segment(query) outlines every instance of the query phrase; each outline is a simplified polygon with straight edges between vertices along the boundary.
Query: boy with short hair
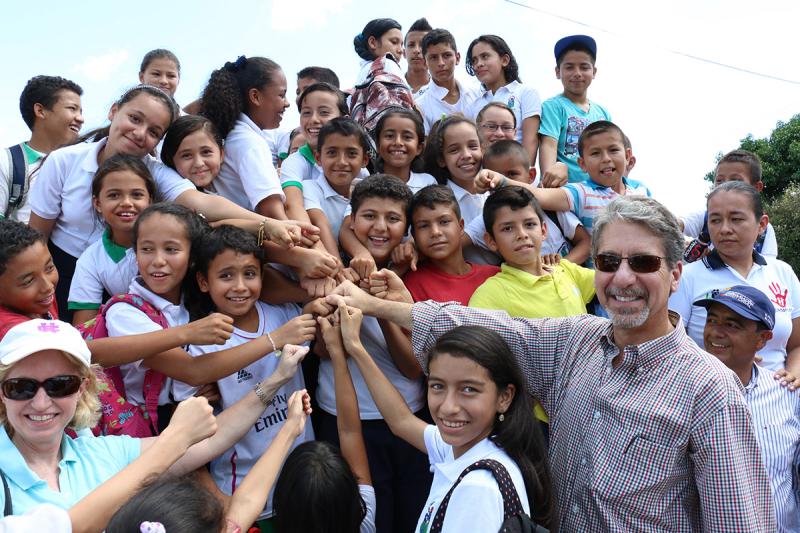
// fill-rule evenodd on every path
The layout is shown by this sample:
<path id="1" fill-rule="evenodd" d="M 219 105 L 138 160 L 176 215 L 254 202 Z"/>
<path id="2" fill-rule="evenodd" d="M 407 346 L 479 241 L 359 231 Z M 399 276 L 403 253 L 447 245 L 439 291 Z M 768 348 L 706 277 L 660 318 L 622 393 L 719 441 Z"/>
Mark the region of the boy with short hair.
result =
<path id="1" fill-rule="evenodd" d="M 423 51 L 421 44 L 426 34 L 433 29 L 425 17 L 423 17 L 413 22 L 405 37 L 404 43 L 405 53 L 408 65 L 408 69 L 405 75 L 405 78 L 412 90 L 412 95 L 422 94 L 430 80 Z"/>
<path id="2" fill-rule="evenodd" d="M 585 35 L 574 35 L 561 38 L 554 47 L 556 63 L 555 72 L 564 89 L 562 93 L 545 101 L 542 105 L 541 125 L 539 129 L 540 141 L 539 153 L 543 187 L 557 187 L 569 182 L 574 183 L 586 180 L 589 176 L 578 164 L 578 141 L 581 134 L 588 125 L 598 120 L 611 120 L 609 113 L 600 105 L 589 100 L 587 92 L 596 74 L 595 64 L 597 48 L 594 39 Z"/>
<path id="3" fill-rule="evenodd" d="M 714 187 L 728 181 L 742 181 L 750 184 L 760 192 L 765 187 L 761 180 L 762 170 L 761 160 L 757 154 L 744 150 L 738 149 L 725 154 L 718 162 L 715 171 Z M 684 253 L 684 261 L 692 262 L 703 257 L 711 243 L 706 208 L 689 214 L 681 219 L 684 235 L 693 239 Z M 773 226 L 769 223 L 764 233 L 760 234 L 753 248 L 763 256 L 776 258 L 778 253 L 778 246 Z"/>
<path id="4" fill-rule="evenodd" d="M 591 242 L 590 236 L 574 213 L 567 211 L 556 212 L 550 211 L 544 213 L 543 221 L 547 227 L 547 233 L 541 249 L 544 255 L 557 254 L 576 264 L 581 264 L 586 261 L 590 254 Z M 501 174 L 510 180 L 509 184 L 521 183 L 535 187 L 538 185 L 536 179 L 536 169 L 532 167 L 530 158 L 521 144 L 516 141 L 502 140 L 494 143 L 488 147 L 484 154 L 483 162 L 484 168 Z M 476 217 L 465 227 L 465 234 L 474 245 L 488 250 L 484 237 L 487 231 L 482 217 Z"/>
<path id="5" fill-rule="evenodd" d="M 427 456 L 392 434 L 382 417 L 357 366 L 350 358 L 348 364 L 358 400 L 366 448 L 377 498 L 377 512 L 376 521 L 379 531 L 412 531 L 425 502 L 431 480 Z M 406 214 L 412 195 L 405 183 L 394 176 L 379 174 L 365 178 L 355 186 L 350 197 L 352 212 L 350 226 L 356 238 L 369 252 L 378 268 L 390 268 L 392 250 L 402 242 L 407 230 Z M 379 367 L 401 394 L 411 410 L 420 414 L 424 411 L 425 399 L 421 368 L 414 357 L 409 337 L 398 325 L 389 322 L 365 316 L 361 328 L 361 341 Z M 320 362 L 318 397 L 321 413 L 318 435 L 322 440 L 337 441 L 335 390 L 333 367 L 328 359 Z"/>
<path id="6" fill-rule="evenodd" d="M 453 301 L 466 305 L 476 289 L 488 278 L 501 271 L 497 266 L 468 263 L 464 258 L 461 239 L 464 229 L 464 224 L 458 203 L 451 189 L 445 185 L 430 185 L 417 192 L 412 199 L 409 209 L 409 217 L 411 221 L 411 229 L 419 255 L 425 260 L 416 270 L 407 272 L 404 278 L 404 283 L 415 301 L 433 300 L 442 302 Z"/>
<path id="7" fill-rule="evenodd" d="M 306 88 L 313 84 L 323 82 L 328 83 L 336 88 L 340 88 L 340 80 L 334 71 L 326 67 L 312 66 L 301 69 L 297 74 L 296 103 L 299 103 L 299 97 Z"/>
<path id="8" fill-rule="evenodd" d="M 28 81 L 21 94 L 19 104 L 22 117 L 32 133 L 30 140 L 11 147 L 5 150 L 5 157 L 0 156 L 0 218 L 9 218 L 27 223 L 30 217 L 30 210 L 27 193 L 45 156 L 57 148 L 75 142 L 84 121 L 82 114 L 81 97 L 83 91 L 81 87 L 70 80 L 55 76 L 36 76 Z"/>
<path id="9" fill-rule="evenodd" d="M 422 40 L 421 49 L 425 62 L 430 73 L 430 82 L 425 90 L 418 92 L 415 96 L 415 102 L 420 110 L 423 117 L 426 134 L 429 133 L 434 123 L 443 117 L 458 113 L 466 114 L 480 94 L 476 88 L 463 85 L 455 78 L 455 68 L 460 62 L 460 55 L 457 48 L 455 39 L 451 33 L 444 29 L 437 28 L 428 32 Z"/>
<path id="10" fill-rule="evenodd" d="M 594 298 L 594 271 L 575 264 L 565 259 L 554 265 L 544 265 L 541 258 L 541 247 L 549 228 L 544 222 L 544 212 L 529 190 L 519 186 L 506 186 L 491 194 L 484 205 L 483 217 L 486 228 L 486 240 L 489 247 L 503 258 L 501 272 L 490 278 L 476 290 L 469 302 L 472 307 L 505 310 L 513 317 L 539 318 L 548 317 L 560 317 L 586 313 L 586 305 Z"/>

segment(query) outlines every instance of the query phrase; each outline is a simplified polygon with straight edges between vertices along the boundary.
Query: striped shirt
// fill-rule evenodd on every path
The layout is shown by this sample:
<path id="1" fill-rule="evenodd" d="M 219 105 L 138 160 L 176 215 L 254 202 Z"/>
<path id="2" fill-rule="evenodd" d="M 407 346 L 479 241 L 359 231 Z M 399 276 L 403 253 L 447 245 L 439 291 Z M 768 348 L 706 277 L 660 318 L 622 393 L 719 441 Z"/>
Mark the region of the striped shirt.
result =
<path id="1" fill-rule="evenodd" d="M 750 410 L 758 442 L 770 480 L 778 525 L 778 533 L 800 532 L 800 509 L 798 505 L 798 463 L 800 459 L 800 397 L 779 384 L 773 377 L 772 370 L 753 364 L 752 378 L 745 388 L 745 400 Z"/>
<path id="2" fill-rule="evenodd" d="M 580 220 L 591 236 L 593 220 L 612 201 L 620 195 L 611 188 L 597 183 L 590 179 L 586 181 L 566 184 L 563 188 L 567 194 L 571 210 Z M 652 197 L 650 190 L 641 182 L 623 177 L 623 183 L 625 187 L 625 196 L 643 196 Z"/>
<path id="3" fill-rule="evenodd" d="M 738 378 L 717 359 L 701 350 L 687 335 L 677 315 L 671 314 L 675 330 L 662 337 L 620 350 L 613 342 L 613 328 L 607 319 L 585 316 L 549 319 L 510 318 L 507 314 L 427 301 L 414 304 L 412 342 L 423 369 L 427 368 L 426 355 L 438 336 L 460 324 L 481 325 L 500 333 L 515 353 L 525 375 L 527 390 L 540 401 L 551 418 L 550 457 L 562 531 L 655 532 L 766 532 L 775 530 L 775 516 L 767 477 Z M 612 358 L 621 354 L 621 362 L 612 367 Z"/>

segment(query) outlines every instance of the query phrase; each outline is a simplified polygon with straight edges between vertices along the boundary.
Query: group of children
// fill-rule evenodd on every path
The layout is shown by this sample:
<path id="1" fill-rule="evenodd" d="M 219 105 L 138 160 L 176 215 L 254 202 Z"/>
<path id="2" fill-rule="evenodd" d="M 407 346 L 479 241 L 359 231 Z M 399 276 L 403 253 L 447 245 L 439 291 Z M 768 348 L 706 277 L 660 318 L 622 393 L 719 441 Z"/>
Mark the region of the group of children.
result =
<path id="1" fill-rule="evenodd" d="M 276 369 L 284 345 L 309 345 L 320 358 L 284 386 L 244 438 L 208 468 L 213 487 L 230 496 L 282 428 L 293 390 L 314 389 L 317 409 L 313 425 L 306 425 L 261 516 L 261 531 L 320 531 L 319 520 L 341 521 L 340 531 L 429 531 L 443 496 L 470 461 L 493 457 L 505 466 L 528 514 L 545 527 L 556 527 L 543 442 L 534 437 L 548 418 L 538 407 L 538 428 L 515 360 L 497 334 L 478 328 L 458 328 L 438 341 L 426 370 L 415 361 L 408 331 L 343 306 L 335 309 L 324 299 L 343 278 L 368 286 L 388 269 L 401 277 L 415 301 L 430 299 L 504 311 L 518 317 L 559 317 L 604 310 L 595 304 L 591 252 L 592 219 L 617 195 L 651 195 L 646 186 L 628 177 L 635 162 L 628 137 L 586 93 L 595 76 L 596 43 L 588 35 L 567 36 L 555 45 L 556 72 L 564 92 L 541 103 L 537 91 L 520 81 L 519 68 L 506 42 L 496 35 L 481 35 L 467 47 L 466 69 L 480 81 L 480 91 L 464 86 L 453 74 L 461 59 L 452 33 L 418 20 L 404 38 L 395 20 L 371 21 L 353 42 L 366 67 L 379 58 L 393 64 L 409 53 L 408 89 L 415 94 L 416 108 L 395 107 L 382 114 L 370 135 L 349 116 L 348 96 L 331 70 L 313 66 L 298 73 L 296 102 L 301 123 L 284 144 L 275 132 L 288 105 L 286 75 L 272 59 L 242 56 L 213 71 L 199 101 L 179 109 L 172 98 L 181 76 L 179 59 L 165 49 L 148 53 L 141 66 L 140 82 L 112 105 L 109 126 L 73 144 L 82 125 L 79 86 L 57 77 L 35 77 L 23 93 L 20 106 L 33 135 L 23 147 L 26 166 L 22 197 L 14 197 L 14 165 L 0 166 L 0 199 L 9 204 L 0 226 L 0 334 L 27 318 L 66 318 L 76 324 L 103 319 L 108 337 L 88 340 L 94 363 L 120 368 L 126 400 L 144 410 L 155 434 L 166 425 L 177 402 L 200 393 L 226 409 Z M 502 521 L 503 499 L 489 472 L 471 473 L 454 493 L 442 531 L 496 530 Z M 290 506 L 291 497 L 306 502 L 313 513 Z M 110 296 L 121 294 L 130 298 L 106 304 Z M 513 435 L 534 435 L 523 443 Z"/>

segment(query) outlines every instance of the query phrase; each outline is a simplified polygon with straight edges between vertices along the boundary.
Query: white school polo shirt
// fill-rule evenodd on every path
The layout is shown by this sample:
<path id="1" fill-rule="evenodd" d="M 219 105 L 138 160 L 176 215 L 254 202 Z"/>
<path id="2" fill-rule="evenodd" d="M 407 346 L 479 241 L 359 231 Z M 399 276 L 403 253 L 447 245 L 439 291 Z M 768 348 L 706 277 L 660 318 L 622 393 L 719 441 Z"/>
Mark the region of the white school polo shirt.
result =
<path id="1" fill-rule="evenodd" d="M 122 247 L 112 242 L 108 229 L 103 235 L 101 239 L 93 243 L 78 259 L 70 287 L 68 302 L 68 308 L 72 310 L 91 310 L 98 309 L 103 302 L 104 291 L 110 296 L 126 293 L 132 281 L 138 273 L 138 267 L 133 249 Z"/>
<path id="2" fill-rule="evenodd" d="M 500 448 L 487 438 L 480 441 L 458 458 L 454 458 L 452 446 L 445 443 L 438 428 L 434 425 L 430 425 L 425 428 L 424 439 L 434 477 L 429 494 L 415 531 L 428 531 L 442 500 L 466 467 L 479 460 L 492 459 L 501 463 L 508 472 L 526 513 L 530 515 L 529 503 L 522 474 L 516 463 Z M 465 476 L 459 485 L 452 493 L 443 523 L 442 533 L 451 533 L 471 531 L 478 532 L 492 532 L 499 531 L 504 518 L 504 510 L 502 497 L 499 486 L 492 473 L 487 470 L 476 470 Z"/>
<path id="3" fill-rule="evenodd" d="M 288 398 L 295 391 L 305 388 L 302 370 L 298 369 L 293 378 L 279 388 L 272 400 L 255 423 L 241 439 L 212 463 L 211 473 L 218 487 L 226 494 L 231 495 L 274 439 L 286 419 Z M 231 338 L 223 345 L 190 346 L 188 352 L 195 357 L 236 347 L 263 336 L 277 329 L 301 313 L 300 308 L 295 304 L 271 305 L 258 301 L 256 305 L 259 322 L 256 332 L 248 332 L 235 327 Z M 251 392 L 259 381 L 266 379 L 277 369 L 280 359 L 271 352 L 236 372 L 217 381 L 221 396 L 222 409 L 227 409 Z M 293 442 L 292 449 L 301 443 L 315 439 L 312 426 L 307 422 L 303 433 Z M 265 518 L 272 515 L 272 491 L 260 517 Z M 186 398 L 175 395 L 178 401 Z"/>
<path id="4" fill-rule="evenodd" d="M 448 95 L 448 89 L 437 85 L 432 79 L 425 91 L 415 94 L 415 102 L 422 114 L 424 123 L 425 133 L 429 133 L 433 124 L 444 117 L 457 113 L 468 116 L 473 105 L 481 93 L 477 88 L 465 85 L 456 79 L 455 81 L 460 93 L 459 99 L 454 105 L 443 100 Z"/>
<path id="5" fill-rule="evenodd" d="M 321 210 L 327 219 L 331 227 L 334 237 L 338 239 L 339 232 L 345 213 L 350 206 L 350 199 L 341 195 L 333 189 L 324 176 L 305 181 L 303 188 L 304 206 L 307 211 L 314 209 Z"/>
<path id="6" fill-rule="evenodd" d="M 32 212 L 45 219 L 56 220 L 50 238 L 55 245 L 76 258 L 92 243 L 100 239 L 106 227 L 92 206 L 91 184 L 98 167 L 97 156 L 106 143 L 107 138 L 93 143 L 80 143 L 53 151 L 42 164 L 38 177 L 32 184 L 29 199 Z M 151 172 L 156 184 L 158 200 L 174 202 L 182 193 L 194 189 L 194 185 L 154 158 L 146 154 L 142 160 Z"/>
<path id="7" fill-rule="evenodd" d="M 421 189 L 429 185 L 435 185 L 438 183 L 434 177 L 427 173 L 417 173 L 412 171 L 406 184 L 414 195 Z"/>
<path id="8" fill-rule="evenodd" d="M 106 314 L 106 324 L 109 337 L 115 337 L 160 331 L 161 327 L 141 311 L 126 303 L 118 303 L 109 308 Z M 176 305 L 166 300 L 143 286 L 141 278 L 138 277 L 131 282 L 128 292 L 140 296 L 162 313 L 170 327 L 180 326 L 189 323 L 189 314 L 182 302 Z M 144 405 L 143 387 L 145 374 L 148 368 L 142 365 L 143 360 L 132 363 L 120 365 L 126 392 L 126 397 L 133 404 Z M 159 395 L 159 405 L 164 405 L 172 403 L 171 392 L 173 385 L 173 378 L 166 377 Z"/>
<path id="9" fill-rule="evenodd" d="M 364 347 L 387 378 L 397 389 L 412 412 L 417 412 L 424 406 L 425 398 L 422 378 L 414 380 L 409 379 L 402 374 L 393 361 L 377 318 L 365 316 L 363 320 L 360 335 L 361 340 Z M 349 357 L 348 365 L 358 401 L 361 420 L 383 419 L 355 362 Z M 335 388 L 333 369 L 330 360 L 321 360 L 319 371 L 317 397 L 318 403 L 322 409 L 331 414 L 336 415 Z"/>
<path id="10" fill-rule="evenodd" d="M 279 195 L 284 198 L 276 170 L 272 162 L 273 156 L 270 150 L 272 135 L 261 129 L 246 115 L 241 113 L 234 127 L 225 139 L 225 155 L 218 177 L 213 181 L 218 194 L 246 209 L 254 210 L 261 201 L 272 195 Z"/>
<path id="11" fill-rule="evenodd" d="M 522 124 L 525 119 L 535 116 L 541 116 L 542 103 L 538 92 L 534 89 L 517 81 L 512 82 L 498 89 L 494 94 L 482 85 L 483 91 L 473 103 L 469 115 L 474 121 L 483 107 L 492 102 L 497 102 L 505 104 L 514 112 L 517 124 L 517 141 L 522 142 Z"/>
<path id="12" fill-rule="evenodd" d="M 313 158 L 310 147 L 306 144 L 297 151 L 289 155 L 284 161 L 281 166 L 280 173 L 280 180 L 282 188 L 292 185 L 300 187 L 302 189 L 305 181 L 320 178 L 324 178 L 322 169 Z"/>
<path id="13" fill-rule="evenodd" d="M 682 274 L 677 292 L 670 297 L 669 308 L 679 313 L 687 327 L 688 334 L 700 347 L 704 347 L 703 334 L 707 313 L 705 308 L 693 305 L 696 300 L 712 297 L 715 292 L 740 284 L 748 285 L 758 289 L 770 298 L 775 308 L 775 325 L 773 329 L 773 337 L 758 354 L 763 358 L 763 366 L 775 371 L 783 368 L 786 357 L 786 344 L 792 332 L 792 320 L 800 315 L 800 282 L 788 264 L 776 259 L 767 259 L 753 251 L 754 264 L 746 277 L 741 276 L 738 272 L 724 263 L 716 252 L 712 252 L 702 260 L 684 265 Z"/>

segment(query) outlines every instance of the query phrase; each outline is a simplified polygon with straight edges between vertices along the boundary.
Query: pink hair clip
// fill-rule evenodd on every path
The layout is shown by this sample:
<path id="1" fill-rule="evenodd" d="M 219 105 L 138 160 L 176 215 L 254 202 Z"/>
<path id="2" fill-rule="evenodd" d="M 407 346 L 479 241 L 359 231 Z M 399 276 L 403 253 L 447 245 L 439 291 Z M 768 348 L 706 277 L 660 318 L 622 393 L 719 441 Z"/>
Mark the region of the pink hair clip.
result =
<path id="1" fill-rule="evenodd" d="M 155 522 L 143 521 L 140 525 L 140 533 L 166 533 L 165 527 L 159 522 Z"/>

